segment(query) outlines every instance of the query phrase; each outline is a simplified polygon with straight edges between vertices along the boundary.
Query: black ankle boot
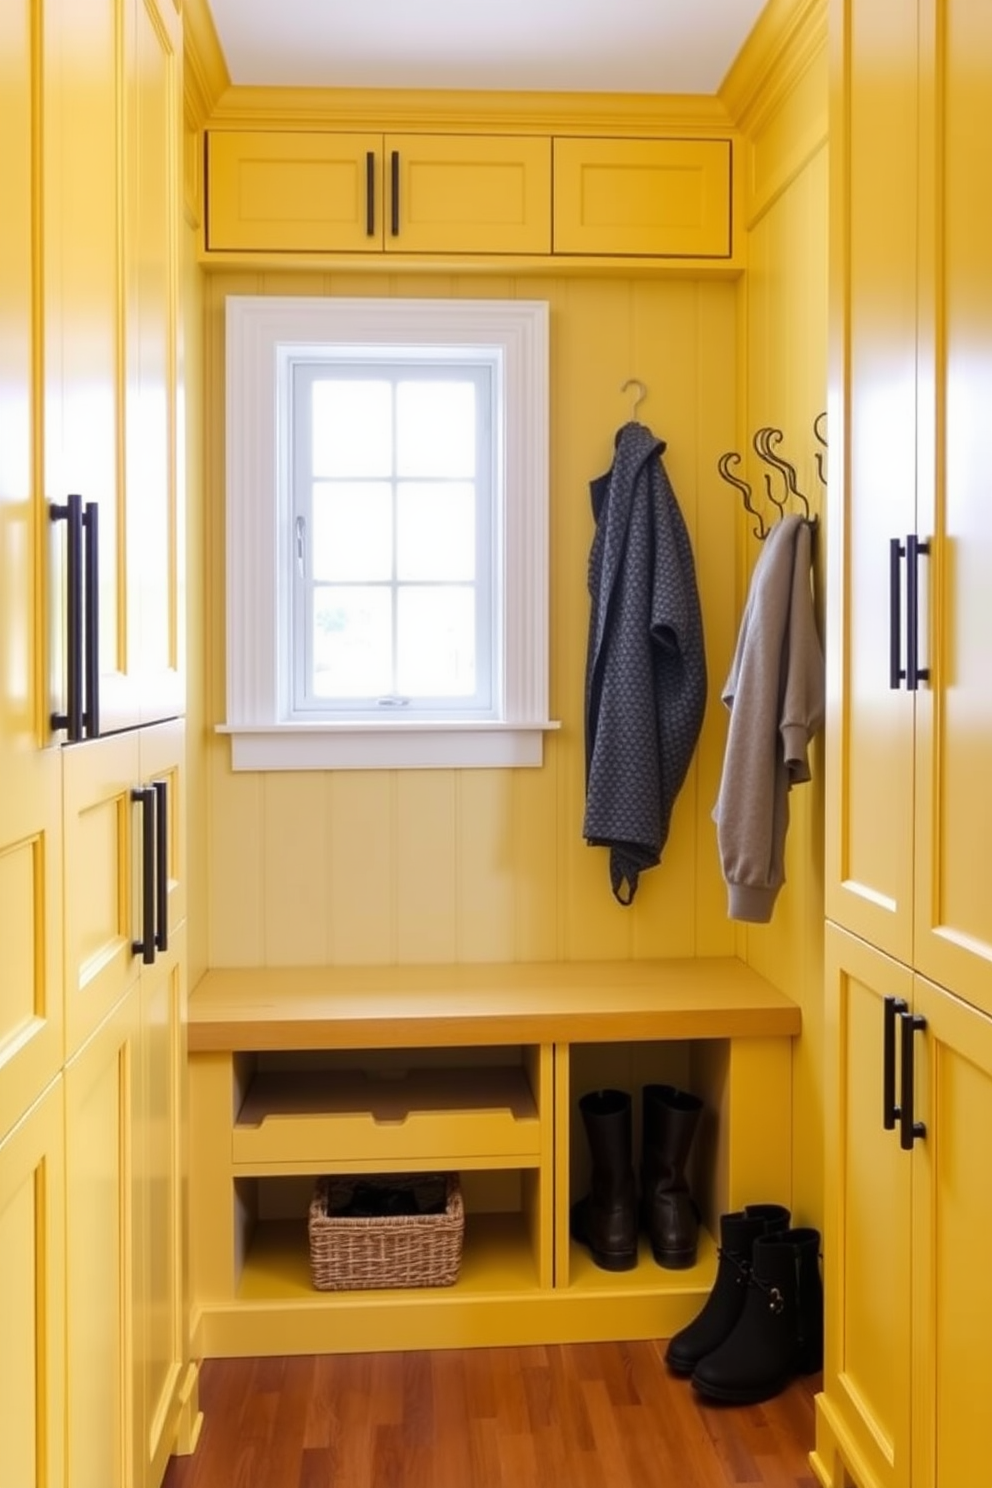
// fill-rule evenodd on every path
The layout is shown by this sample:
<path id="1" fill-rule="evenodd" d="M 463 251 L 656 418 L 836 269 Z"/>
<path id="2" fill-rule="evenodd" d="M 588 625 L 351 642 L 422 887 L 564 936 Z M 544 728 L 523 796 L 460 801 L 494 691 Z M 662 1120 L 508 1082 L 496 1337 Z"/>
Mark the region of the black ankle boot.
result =
<path id="1" fill-rule="evenodd" d="M 702 1101 L 697 1097 L 668 1085 L 648 1085 L 643 1088 L 643 1138 L 641 1172 L 641 1217 L 657 1263 L 667 1268 L 679 1269 L 692 1266 L 696 1259 L 698 1236 L 698 1214 L 688 1190 L 684 1169 L 702 1107 Z"/>
<path id="2" fill-rule="evenodd" d="M 588 1093 L 579 1102 L 592 1158 L 591 1193 L 571 1207 L 571 1229 L 572 1236 L 588 1247 L 596 1265 L 605 1270 L 618 1271 L 632 1269 L 637 1263 L 637 1222 L 636 1191 L 632 1160 L 632 1107 L 630 1094 L 617 1090 L 604 1090 Z"/>
<path id="3" fill-rule="evenodd" d="M 744 1307 L 750 1275 L 753 1242 L 764 1234 L 787 1230 L 790 1223 L 790 1212 L 783 1205 L 749 1205 L 742 1210 L 721 1216 L 719 1258 L 716 1280 L 706 1301 L 695 1319 L 670 1340 L 665 1357 L 667 1365 L 675 1374 L 690 1375 L 700 1360 L 724 1342 L 736 1326 Z"/>
<path id="4" fill-rule="evenodd" d="M 819 1267 L 820 1234 L 813 1228 L 799 1228 L 757 1237 L 753 1242 L 751 1274 L 742 1313 L 732 1332 L 719 1347 L 699 1361 L 692 1375 L 692 1384 L 703 1396 L 738 1404 L 755 1403 L 774 1397 L 798 1374 L 810 1373 L 822 1366 L 823 1298 Z"/>

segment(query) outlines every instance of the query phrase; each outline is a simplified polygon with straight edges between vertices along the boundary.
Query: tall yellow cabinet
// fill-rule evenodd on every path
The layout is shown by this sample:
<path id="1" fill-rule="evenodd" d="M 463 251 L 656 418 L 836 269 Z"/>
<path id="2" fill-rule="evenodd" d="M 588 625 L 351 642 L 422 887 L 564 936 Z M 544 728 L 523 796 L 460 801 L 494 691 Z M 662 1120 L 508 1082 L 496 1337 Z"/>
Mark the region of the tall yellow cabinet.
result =
<path id="1" fill-rule="evenodd" d="M 992 164 L 988 103 L 992 81 L 992 16 L 967 0 L 893 0 L 875 7 L 839 0 L 833 10 L 832 212 L 833 314 L 829 576 L 827 855 L 827 1355 L 814 1461 L 822 1482 L 841 1488 L 978 1488 L 991 1483 L 984 1405 L 992 1392 L 992 1293 L 980 1246 L 992 1220 L 992 1178 L 981 1147 L 992 1111 L 992 907 L 986 862 L 992 835 L 992 515 L 985 433 L 992 390 L 992 212 L 985 186 Z"/>
<path id="2" fill-rule="evenodd" d="M 178 1439 L 192 1431 L 182 1234 L 185 1025 L 185 876 L 181 490 L 178 475 L 178 248 L 181 22 L 174 0 L 12 0 L 0 7 L 0 135 L 4 143 L 4 226 L 0 241 L 0 1148 L 0 1426 L 4 1482 L 58 1488 L 156 1488 Z M 98 511 L 99 552 L 84 633 L 100 639 L 87 680 L 81 742 L 70 743 L 51 715 L 65 713 L 70 651 L 67 542 L 51 514 L 73 494 Z"/>

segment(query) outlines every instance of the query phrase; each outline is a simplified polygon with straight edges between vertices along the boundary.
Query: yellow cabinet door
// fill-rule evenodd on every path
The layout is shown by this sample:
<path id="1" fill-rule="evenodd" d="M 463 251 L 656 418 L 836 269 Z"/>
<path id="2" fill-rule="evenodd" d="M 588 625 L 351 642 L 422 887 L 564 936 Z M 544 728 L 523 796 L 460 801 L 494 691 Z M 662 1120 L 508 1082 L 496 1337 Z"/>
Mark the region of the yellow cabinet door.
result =
<path id="1" fill-rule="evenodd" d="M 385 250 L 404 253 L 548 254 L 551 249 L 551 149 L 547 138 L 512 136 L 387 135 L 384 142 L 384 173 L 389 174 L 384 193 Z"/>
<path id="2" fill-rule="evenodd" d="M 134 1439 L 134 1426 L 141 1385 L 136 1366 L 134 1335 L 134 1222 L 133 1177 L 136 1130 L 135 1107 L 138 1058 L 139 1008 L 136 987 L 102 1024 L 67 1065 L 64 1076 L 66 1111 L 66 1296 L 67 1488 L 142 1488 Z"/>
<path id="3" fill-rule="evenodd" d="M 992 89 L 992 24 L 986 10 L 965 0 L 948 0 L 940 5 L 941 46 L 935 45 L 934 0 L 929 1 L 927 66 L 937 69 L 937 84 L 926 95 L 934 110 L 924 118 L 924 132 L 940 149 L 940 259 L 926 262 L 922 316 L 927 360 L 924 390 L 937 436 L 927 449 L 925 476 L 937 518 L 919 532 L 930 542 L 930 554 L 920 560 L 921 620 L 929 618 L 925 656 L 931 672 L 917 699 L 917 820 L 914 964 L 926 975 L 992 1014 L 992 905 L 987 866 L 992 833 L 992 572 L 992 506 L 987 465 L 988 411 L 992 403 L 992 201 L 977 184 L 990 179 L 992 153 L 988 100 Z M 938 242 L 936 231 L 924 233 L 923 244 Z"/>
<path id="4" fill-rule="evenodd" d="M 212 250 L 325 252 L 359 252 L 382 248 L 382 135 L 338 134 L 324 132 L 212 131 L 207 136 L 207 247 Z"/>
<path id="5" fill-rule="evenodd" d="M 125 160 L 124 225 L 125 354 L 125 484 L 128 516 L 127 565 L 131 633 L 136 641 L 141 723 L 175 716 L 184 712 L 183 649 L 183 534 L 177 417 L 179 212 L 181 196 L 182 48 L 181 23 L 171 0 L 126 0 L 124 34 Z"/>
<path id="6" fill-rule="evenodd" d="M 918 977 L 914 1005 L 927 1024 L 916 1040 L 914 1117 L 927 1129 L 913 1147 L 914 1249 L 914 1419 L 913 1488 L 990 1488 L 992 1476 L 988 1447 L 988 1404 L 992 1396 L 992 1275 L 984 1261 L 984 1240 L 992 1228 L 992 1172 L 985 1157 L 988 1131 L 992 1130 L 992 1020 Z"/>
<path id="7" fill-rule="evenodd" d="M 884 998 L 895 997 L 912 1006 L 912 973 L 858 939 L 828 924 L 825 948 L 826 984 L 826 1080 L 824 1108 L 826 1200 L 824 1241 L 826 1316 L 824 1391 L 820 1410 L 863 1488 L 907 1488 L 910 1483 L 911 1424 L 911 1155 L 901 1149 L 899 1131 L 883 1126 Z"/>
<path id="8" fill-rule="evenodd" d="M 128 521 L 120 455 L 124 424 L 119 348 L 122 331 L 121 232 L 118 35 L 118 0 L 48 0 L 40 10 L 43 29 L 43 270 L 44 494 L 52 504 L 63 505 L 71 492 L 97 505 L 99 522 L 99 693 L 101 728 L 106 731 L 135 725 L 139 719 L 136 643 L 129 606 L 125 557 Z M 52 538 L 53 709 L 65 711 L 65 544 L 61 525 Z"/>
<path id="9" fill-rule="evenodd" d="M 143 969 L 140 984 L 140 1022 L 134 1188 L 135 1256 L 135 1340 L 137 1372 L 140 1382 L 136 1435 L 141 1482 L 157 1488 L 175 1443 L 187 1357 L 186 1236 L 183 1203 L 185 1176 L 185 930 L 184 926 L 172 934 L 168 950 L 150 967 Z"/>
<path id="10" fill-rule="evenodd" d="M 0 12 L 0 138 L 4 143 L 3 229 L 0 233 L 0 947 L 0 1138 L 54 1076 L 62 1063 L 61 957 L 62 953 L 60 767 L 57 752 L 38 750 L 38 740 L 47 734 L 48 693 L 46 648 L 37 622 L 39 547 L 48 543 L 46 512 L 35 481 L 33 397 L 37 349 L 33 339 L 35 297 L 39 289 L 31 172 L 35 143 L 36 37 L 29 0 L 14 0 Z"/>
<path id="11" fill-rule="evenodd" d="M 563 254 L 668 256 L 718 258 L 731 256 L 731 142 L 724 140 L 613 140 L 557 137 L 554 142 L 554 252 Z"/>
<path id="12" fill-rule="evenodd" d="M 483 253 L 545 254 L 550 251 L 551 158 L 549 140 L 534 137 L 350 134 L 323 132 L 212 131 L 208 138 L 208 247 L 212 250 L 312 252 Z"/>
<path id="13" fill-rule="evenodd" d="M 161 855 L 155 866 L 155 886 L 158 893 L 160 875 L 163 885 L 165 916 L 157 914 L 156 931 L 161 932 L 160 921 L 164 919 L 168 938 L 187 917 L 187 891 L 185 813 L 185 720 L 175 719 L 142 729 L 140 736 L 140 786 L 152 788 L 156 792 L 155 833 L 156 849 Z"/>
<path id="14" fill-rule="evenodd" d="M 905 553 L 898 560 L 901 602 L 897 616 L 891 615 L 891 544 L 916 531 L 917 429 L 917 224 L 919 189 L 916 0 L 892 0 L 884 6 L 835 4 L 837 32 L 846 42 L 834 48 L 831 166 L 832 269 L 829 428 L 831 448 L 828 512 L 828 683 L 825 895 L 827 916 L 908 963 L 912 954 L 913 871 L 914 695 L 892 671 L 905 670 Z"/>
<path id="15" fill-rule="evenodd" d="M 63 750 L 64 877 L 67 889 L 65 904 L 65 1009 L 67 1054 L 78 1048 L 123 996 L 141 969 L 133 947 L 141 932 L 142 893 L 136 876 L 141 867 L 142 804 L 132 798 L 139 783 L 139 733 L 126 732 Z"/>
<path id="16" fill-rule="evenodd" d="M 0 1145 L 0 1318 L 3 1324 L 0 1351 L 0 1435 L 3 1482 L 15 1488 L 62 1488 L 65 1482 L 64 1428 L 65 1370 L 64 1321 L 65 1214 L 63 1156 L 63 1087 L 59 1077 Z"/>

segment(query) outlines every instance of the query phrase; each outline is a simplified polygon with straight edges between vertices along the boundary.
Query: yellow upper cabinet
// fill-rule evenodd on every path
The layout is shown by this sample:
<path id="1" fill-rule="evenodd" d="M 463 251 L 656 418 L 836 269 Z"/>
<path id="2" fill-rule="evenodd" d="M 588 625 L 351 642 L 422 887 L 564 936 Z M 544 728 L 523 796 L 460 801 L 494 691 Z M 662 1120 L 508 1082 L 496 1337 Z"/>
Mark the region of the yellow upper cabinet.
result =
<path id="1" fill-rule="evenodd" d="M 556 138 L 554 142 L 554 252 L 569 254 L 666 256 L 728 258 L 731 254 L 731 143 L 727 140 L 687 140 Z"/>
<path id="2" fill-rule="evenodd" d="M 989 584 L 992 520 L 984 446 L 992 384 L 992 205 L 977 185 L 992 168 L 989 98 L 992 87 L 992 24 L 966 0 L 949 0 L 938 8 L 933 0 L 896 0 L 884 7 L 845 7 L 849 42 L 837 73 L 831 146 L 835 224 L 831 425 L 829 722 L 826 897 L 829 916 L 992 1013 L 992 903 L 985 872 L 992 820 L 992 591 Z"/>
<path id="3" fill-rule="evenodd" d="M 335 134 L 331 132 L 212 131 L 208 138 L 207 247 L 213 250 L 312 252 L 492 253 L 539 254 L 550 252 L 551 141 L 527 136 Z"/>

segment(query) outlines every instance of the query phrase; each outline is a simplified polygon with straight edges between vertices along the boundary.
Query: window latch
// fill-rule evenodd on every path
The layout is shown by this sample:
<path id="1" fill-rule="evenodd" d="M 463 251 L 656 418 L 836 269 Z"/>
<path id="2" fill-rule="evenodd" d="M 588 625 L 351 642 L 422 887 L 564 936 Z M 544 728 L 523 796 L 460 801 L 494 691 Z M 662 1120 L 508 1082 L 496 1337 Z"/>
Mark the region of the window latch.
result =
<path id="1" fill-rule="evenodd" d="M 305 540 L 306 526 L 305 519 L 302 515 L 298 515 L 295 522 L 296 554 L 300 576 L 305 578 Z"/>

